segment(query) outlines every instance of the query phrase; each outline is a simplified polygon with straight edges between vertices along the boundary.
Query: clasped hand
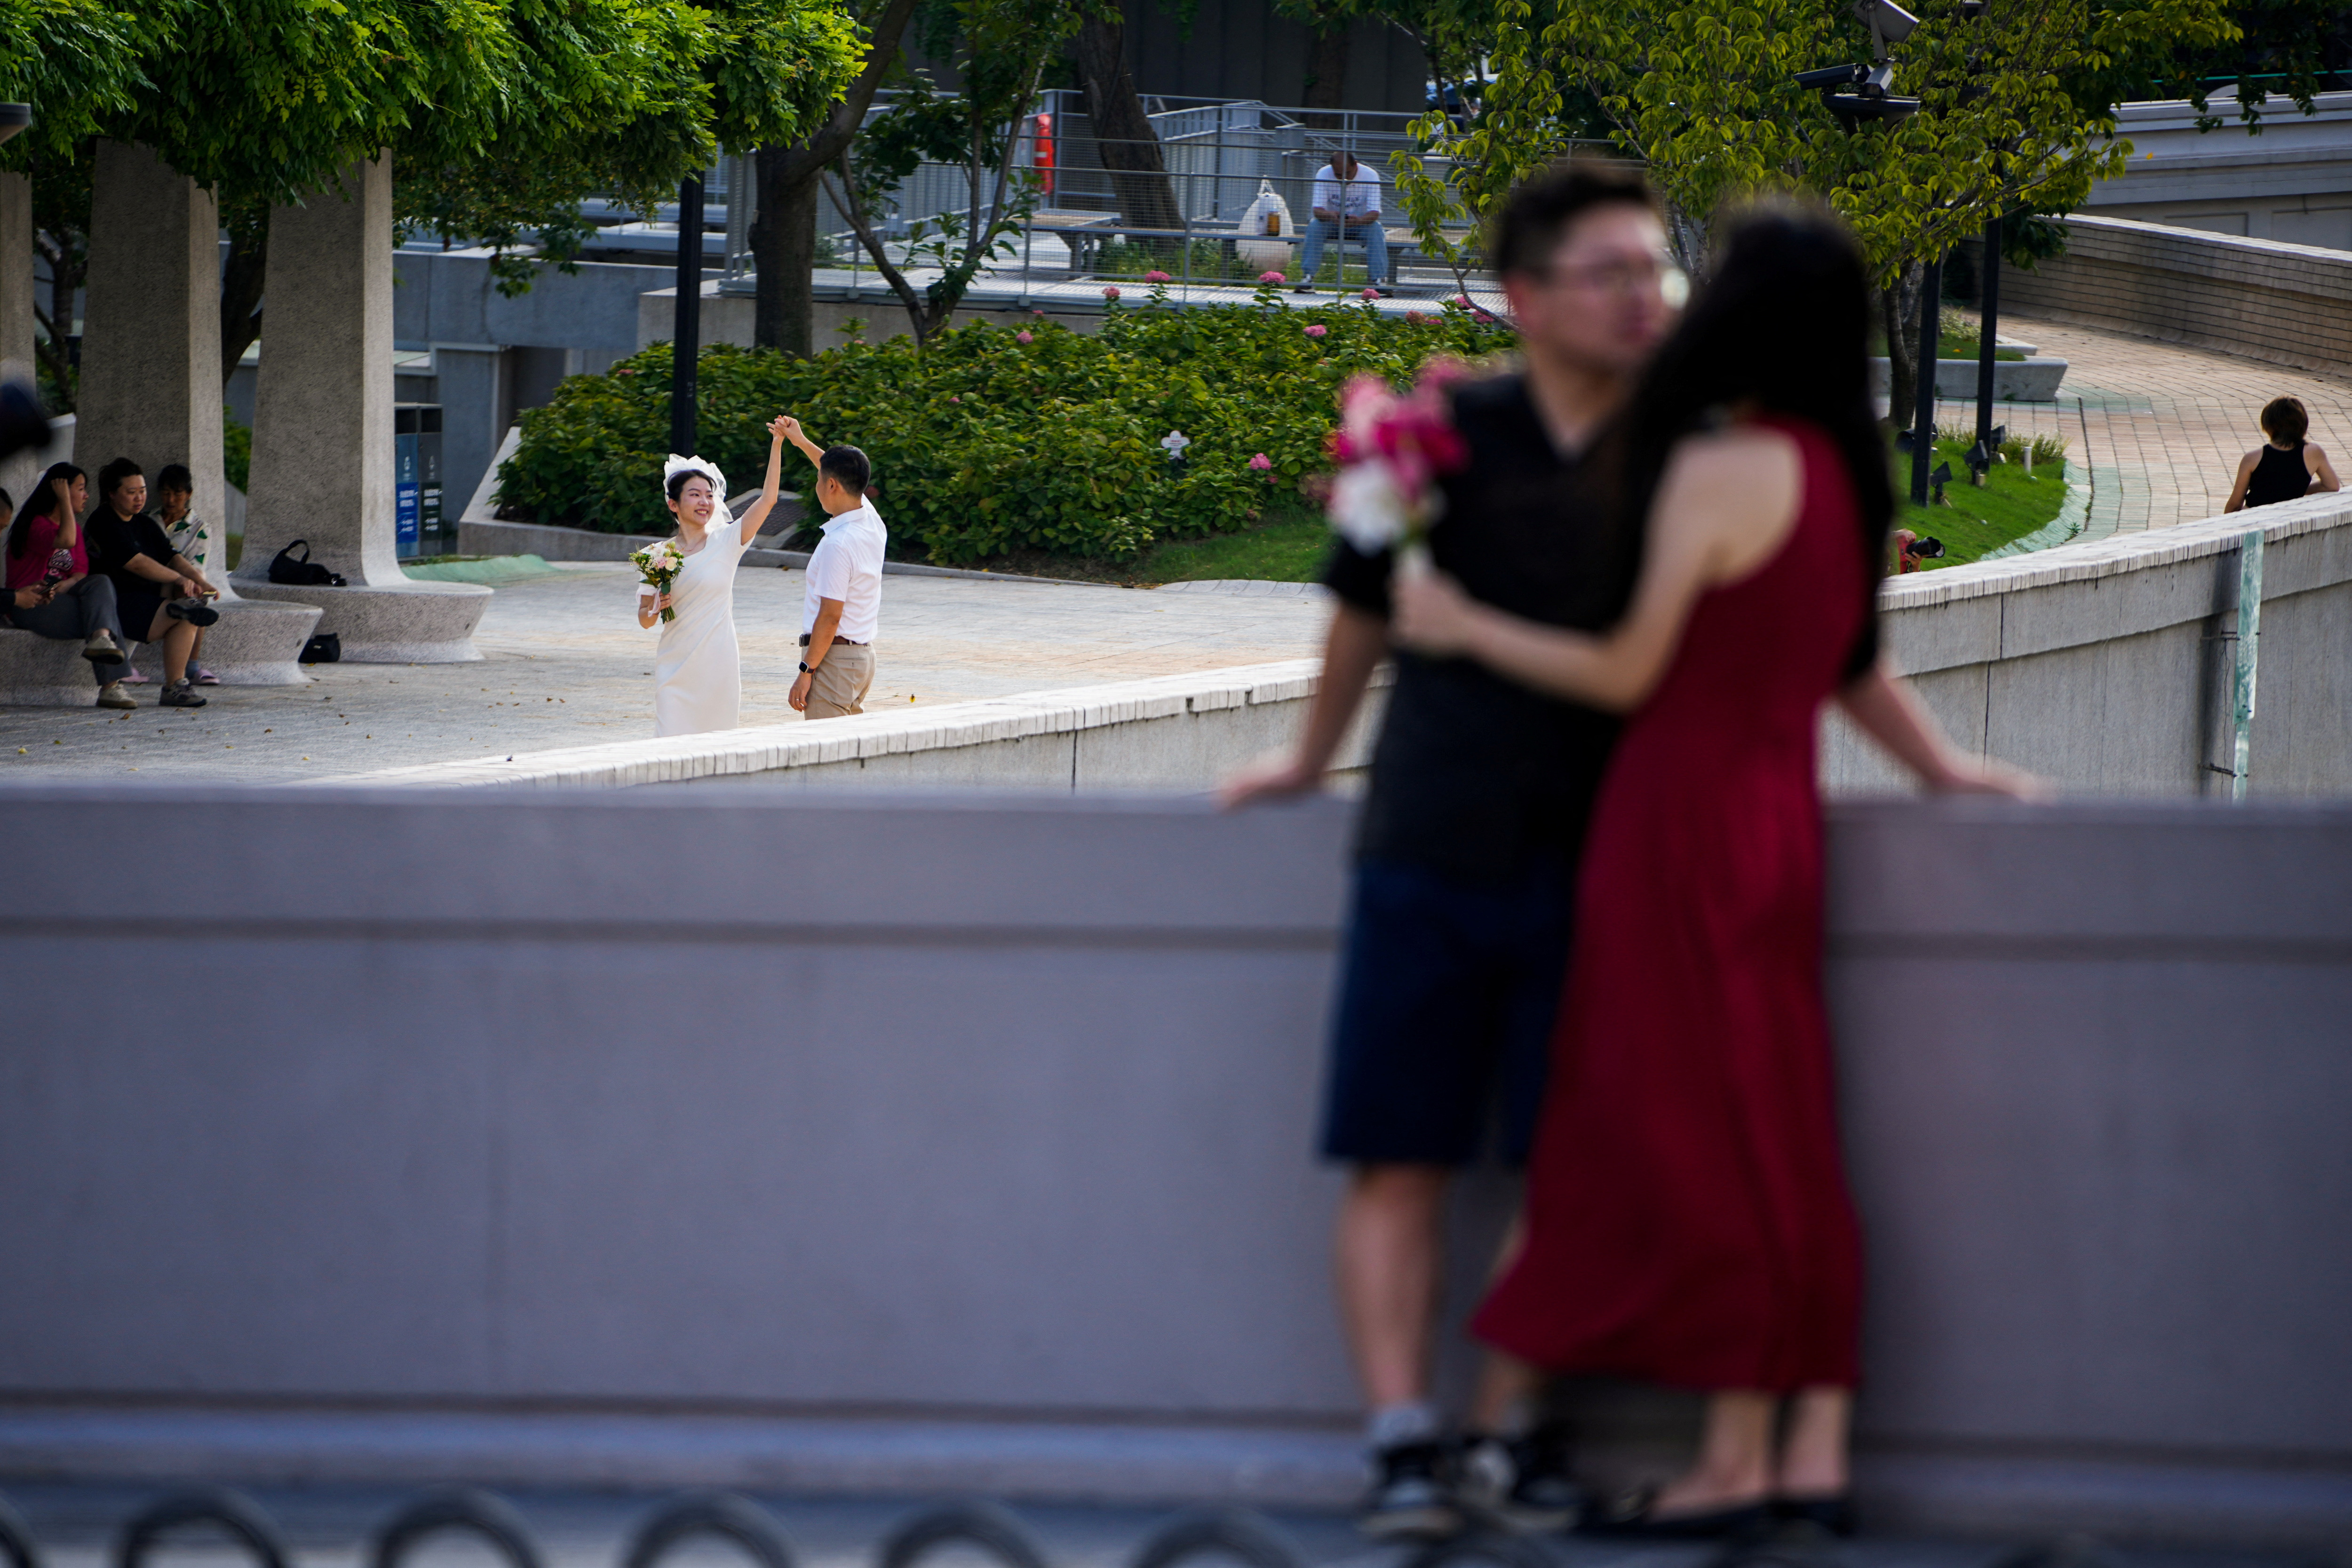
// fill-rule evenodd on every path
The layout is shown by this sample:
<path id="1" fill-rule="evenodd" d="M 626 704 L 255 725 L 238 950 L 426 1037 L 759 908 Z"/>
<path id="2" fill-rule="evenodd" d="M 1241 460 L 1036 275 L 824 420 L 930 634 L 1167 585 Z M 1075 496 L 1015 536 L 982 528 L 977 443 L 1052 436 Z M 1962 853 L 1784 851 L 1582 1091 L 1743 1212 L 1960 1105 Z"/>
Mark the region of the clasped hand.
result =
<path id="1" fill-rule="evenodd" d="M 1480 608 L 1454 578 L 1432 569 L 1400 566 L 1391 587 L 1392 613 L 1390 630 L 1392 641 L 1424 654 L 1447 655 L 1463 652 L 1470 639 Z"/>

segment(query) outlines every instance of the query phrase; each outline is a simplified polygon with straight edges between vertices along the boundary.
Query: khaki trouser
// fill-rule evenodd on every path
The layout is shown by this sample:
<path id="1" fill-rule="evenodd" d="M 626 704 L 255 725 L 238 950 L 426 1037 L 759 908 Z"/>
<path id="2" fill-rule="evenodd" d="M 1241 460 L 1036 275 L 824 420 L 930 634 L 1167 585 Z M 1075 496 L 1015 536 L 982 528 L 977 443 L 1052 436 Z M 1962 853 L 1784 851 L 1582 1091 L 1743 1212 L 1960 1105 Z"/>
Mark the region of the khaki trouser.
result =
<path id="1" fill-rule="evenodd" d="M 822 663 L 814 670 L 804 718 L 814 720 L 863 713 L 862 700 L 871 687 L 877 667 L 873 647 L 835 641 L 831 645 Z"/>

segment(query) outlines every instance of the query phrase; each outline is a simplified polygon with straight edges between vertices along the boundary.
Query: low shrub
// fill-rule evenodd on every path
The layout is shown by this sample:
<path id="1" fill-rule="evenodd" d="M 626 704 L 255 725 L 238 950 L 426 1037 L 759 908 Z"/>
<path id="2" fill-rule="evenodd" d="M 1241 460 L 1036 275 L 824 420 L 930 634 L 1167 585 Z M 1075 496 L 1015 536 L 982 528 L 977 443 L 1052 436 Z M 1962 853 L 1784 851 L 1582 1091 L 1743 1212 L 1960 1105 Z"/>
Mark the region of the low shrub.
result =
<path id="1" fill-rule="evenodd" d="M 1266 289 L 1257 303 L 1192 310 L 1115 308 L 1097 335 L 1077 333 L 1037 317 L 957 327 L 919 351 L 910 338 L 850 343 L 803 361 L 772 351 L 712 347 L 699 360 L 698 444 L 740 492 L 760 483 L 768 445 L 764 424 L 779 411 L 800 417 L 816 440 L 860 445 L 874 461 L 877 502 L 898 542 L 916 544 L 940 563 L 971 563 L 1022 548 L 1127 560 L 1159 540 L 1205 536 L 1249 526 L 1276 486 L 1292 486 L 1328 468 L 1324 447 L 1345 378 L 1364 372 L 1403 383 L 1433 353 L 1479 357 L 1508 347 L 1507 330 L 1453 308 L 1396 321 L 1360 307 L 1283 310 Z M 656 343 L 603 374 L 568 379 L 547 406 L 523 414 L 521 441 L 503 473 L 502 502 L 537 520 L 620 532 L 667 531 L 658 486 L 668 426 L 669 345 Z M 806 463 L 788 453 L 786 489 L 809 487 Z M 1171 431 L 1190 439 L 1177 459 L 1161 447 Z"/>

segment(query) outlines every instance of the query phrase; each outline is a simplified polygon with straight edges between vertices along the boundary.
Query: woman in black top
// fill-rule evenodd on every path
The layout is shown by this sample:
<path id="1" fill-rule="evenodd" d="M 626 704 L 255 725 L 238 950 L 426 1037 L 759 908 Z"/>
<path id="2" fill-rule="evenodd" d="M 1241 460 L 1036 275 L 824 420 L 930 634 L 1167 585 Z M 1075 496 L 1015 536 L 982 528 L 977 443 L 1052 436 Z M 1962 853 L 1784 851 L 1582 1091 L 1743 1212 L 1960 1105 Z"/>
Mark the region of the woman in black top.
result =
<path id="1" fill-rule="evenodd" d="M 143 510 L 147 487 L 142 469 L 127 458 L 116 458 L 99 471 L 101 502 L 86 523 L 91 571 L 110 577 L 115 585 L 121 626 L 131 638 L 163 644 L 166 680 L 157 705 L 185 708 L 203 707 L 207 700 L 195 693 L 185 671 L 200 627 L 217 622 L 219 614 L 204 602 L 218 593 L 196 564 L 175 552 L 160 526 Z"/>
<path id="2" fill-rule="evenodd" d="M 2280 397 L 2264 406 L 2259 421 L 2269 440 L 2264 446 L 2246 454 L 2241 462 L 2224 513 L 2298 499 L 2307 493 L 2336 491 L 2341 487 L 2324 449 L 2304 439 L 2309 426 L 2305 406 L 2294 397 Z"/>

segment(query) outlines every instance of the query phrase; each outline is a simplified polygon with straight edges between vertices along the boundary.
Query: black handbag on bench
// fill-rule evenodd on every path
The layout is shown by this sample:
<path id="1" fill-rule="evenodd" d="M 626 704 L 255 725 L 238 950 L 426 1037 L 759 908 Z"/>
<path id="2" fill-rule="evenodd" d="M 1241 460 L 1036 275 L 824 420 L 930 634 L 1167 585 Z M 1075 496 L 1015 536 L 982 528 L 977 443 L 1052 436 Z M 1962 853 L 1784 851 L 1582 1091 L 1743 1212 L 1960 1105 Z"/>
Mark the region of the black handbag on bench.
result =
<path id="1" fill-rule="evenodd" d="M 297 539 L 281 550 L 272 561 L 268 573 L 268 582 L 277 584 L 304 586 L 327 585 L 341 586 L 348 585 L 344 577 L 310 560 L 310 547 L 306 540 Z M 298 560 L 292 552 L 299 546 L 303 552 Z"/>

